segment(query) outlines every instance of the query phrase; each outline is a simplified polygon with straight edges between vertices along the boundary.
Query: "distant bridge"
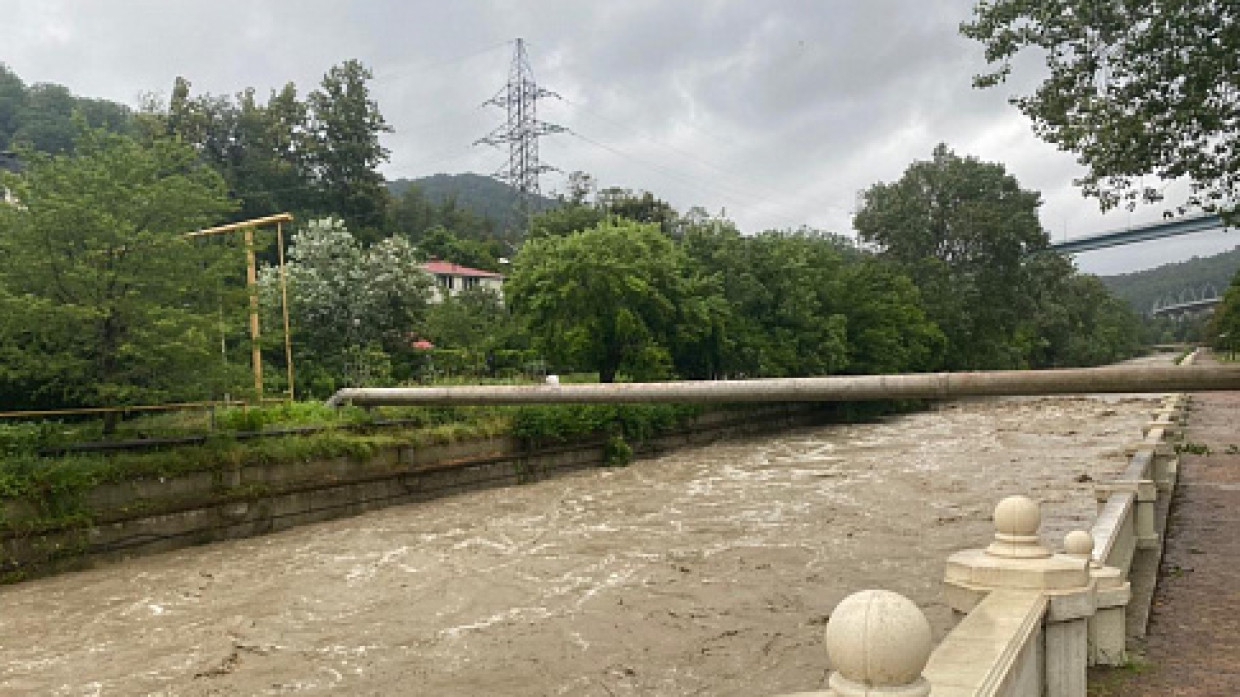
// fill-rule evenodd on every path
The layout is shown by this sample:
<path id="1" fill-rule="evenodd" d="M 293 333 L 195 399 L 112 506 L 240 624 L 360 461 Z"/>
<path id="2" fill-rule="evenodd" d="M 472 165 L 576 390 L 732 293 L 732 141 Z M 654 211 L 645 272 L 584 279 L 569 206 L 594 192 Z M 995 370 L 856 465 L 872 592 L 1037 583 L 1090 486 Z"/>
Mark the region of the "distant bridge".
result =
<path id="1" fill-rule="evenodd" d="M 1222 297 L 1211 283 L 1198 288 L 1189 288 L 1182 291 L 1178 295 L 1164 297 L 1155 302 L 1151 310 L 1151 316 L 1164 316 L 1179 317 L 1195 315 L 1209 312 L 1222 301 Z"/>
<path id="2" fill-rule="evenodd" d="M 1064 254 L 1074 254 L 1142 242 L 1219 229 L 1224 229 L 1228 227 L 1219 215 L 1203 215 L 1194 217 L 1178 219 L 1143 225 L 1051 243 L 1050 248 Z"/>

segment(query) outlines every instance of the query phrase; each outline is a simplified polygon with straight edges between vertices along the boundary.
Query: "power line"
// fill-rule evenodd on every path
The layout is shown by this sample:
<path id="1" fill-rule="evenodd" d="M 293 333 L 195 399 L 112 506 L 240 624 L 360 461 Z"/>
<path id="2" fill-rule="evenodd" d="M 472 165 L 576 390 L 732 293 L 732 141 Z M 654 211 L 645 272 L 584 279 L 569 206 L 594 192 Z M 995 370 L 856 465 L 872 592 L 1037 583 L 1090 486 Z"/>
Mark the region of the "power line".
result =
<path id="1" fill-rule="evenodd" d="M 734 190 L 740 191 L 741 195 L 763 201 L 763 205 L 774 202 L 767 198 L 754 197 L 748 190 L 755 189 L 765 190 L 767 196 L 779 199 L 792 199 L 814 204 L 829 209 L 842 210 L 840 206 L 829 204 L 771 188 L 736 174 L 695 154 L 645 134 L 633 127 L 610 118 L 578 102 L 561 96 L 562 101 L 601 121 L 628 132 L 646 141 L 670 151 L 726 176 L 747 188 Z M 699 129 L 694 129 L 713 139 L 724 141 Z"/>
<path id="2" fill-rule="evenodd" d="M 512 44 L 514 40 L 505 40 L 453 58 L 404 67 L 394 70 L 385 70 L 377 76 L 383 78 L 395 78 L 400 79 L 409 77 L 414 71 L 422 71 L 440 68 L 457 63 L 463 62 Z"/>
<path id="3" fill-rule="evenodd" d="M 649 169 L 678 180 L 694 188 L 699 192 L 708 196 L 717 196 L 721 194 L 726 198 L 735 202 L 736 195 L 705 184 L 698 179 L 643 160 L 606 144 L 586 136 L 575 130 L 567 129 L 567 133 L 583 141 L 616 155 L 630 160 Z M 804 227 L 804 222 L 799 222 L 781 213 L 770 213 L 788 223 L 788 227 L 795 229 Z M 752 211 L 753 205 L 740 205 L 739 209 L 745 211 Z M 770 205 L 774 202 L 756 199 L 760 206 Z"/>

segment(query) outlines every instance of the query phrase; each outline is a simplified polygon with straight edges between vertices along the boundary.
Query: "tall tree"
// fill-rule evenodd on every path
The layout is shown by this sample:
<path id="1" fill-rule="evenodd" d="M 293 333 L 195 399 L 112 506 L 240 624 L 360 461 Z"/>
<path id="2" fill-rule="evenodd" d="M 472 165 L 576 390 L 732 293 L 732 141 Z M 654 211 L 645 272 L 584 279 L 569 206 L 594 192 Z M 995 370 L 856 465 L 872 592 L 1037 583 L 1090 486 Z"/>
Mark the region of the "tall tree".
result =
<path id="1" fill-rule="evenodd" d="M 12 138 L 20 126 L 20 116 L 24 108 L 26 99 L 26 86 L 19 76 L 2 63 L 0 63 L 0 151 L 10 149 Z"/>
<path id="2" fill-rule="evenodd" d="M 1240 196 L 1240 84 L 1240 5 L 1230 0 L 1163 0 L 1147 2 L 1099 2 L 1095 0 L 984 0 L 975 6 L 972 20 L 962 25 L 962 34 L 984 43 L 987 60 L 998 67 L 974 79 L 977 86 L 987 87 L 1002 83 L 1011 72 L 1013 58 L 1027 50 L 1044 56 L 1050 74 L 1034 93 L 1012 100 L 1033 122 L 1037 135 L 1077 155 L 1090 170 L 1081 182 L 1087 195 L 1097 197 L 1105 210 L 1122 202 L 1157 201 L 1163 197 L 1159 188 L 1142 185 L 1141 177 L 1151 174 L 1165 180 L 1188 177 L 1194 190 L 1184 206 L 1228 210 Z"/>
<path id="3" fill-rule="evenodd" d="M 1225 293 L 1222 303 L 1216 308 L 1215 313 L 1207 330 L 1207 340 L 1216 347 L 1227 352 L 1233 359 L 1240 346 L 1240 272 L 1237 272 Z"/>
<path id="4" fill-rule="evenodd" d="M 877 245 L 883 256 L 899 264 L 919 286 L 929 315 L 948 337 L 947 365 L 951 368 L 1019 367 L 1026 359 L 1014 339 L 1023 317 L 1031 310 L 1026 255 L 1046 248 L 1050 242 L 1038 219 L 1039 193 L 1023 189 L 1002 165 L 954 155 L 945 145 L 937 146 L 930 160 L 912 163 L 897 182 L 876 184 L 863 193 L 863 206 L 853 221 L 862 240 Z"/>
<path id="5" fill-rule="evenodd" d="M 293 336 L 299 365 L 309 369 L 357 384 L 356 361 L 365 356 L 380 356 L 404 350 L 410 337 L 422 331 L 432 280 L 421 268 L 413 247 L 401 237 L 390 237 L 365 249 L 339 219 L 312 220 L 292 236 L 286 268 Z M 262 271 L 261 278 L 266 308 L 279 308 L 278 269 L 269 266 Z"/>
<path id="6" fill-rule="evenodd" d="M 259 103 L 252 88 L 244 90 L 234 99 L 210 95 L 190 96 L 190 82 L 177 77 L 166 114 L 162 116 L 168 132 L 193 145 L 203 158 L 224 176 L 232 195 L 239 203 L 236 219 L 249 219 L 286 211 L 303 214 L 321 211 L 315 209 L 314 182 L 307 161 L 307 106 L 298 100 L 295 86 L 289 83 L 278 92 L 272 92 L 266 104 Z"/>
<path id="7" fill-rule="evenodd" d="M 679 315 L 678 307 L 689 299 L 685 282 L 683 252 L 653 225 L 614 220 L 564 237 L 546 237 L 526 242 L 514 261 L 514 272 L 504 291 L 514 311 L 528 320 L 532 332 L 555 359 L 579 367 L 598 371 L 601 382 L 613 382 L 621 371 L 638 378 L 664 377 L 672 371 L 671 347 Z"/>
<path id="8" fill-rule="evenodd" d="M 324 76 L 319 88 L 309 94 L 311 144 L 307 158 L 315 172 L 317 183 L 323 197 L 324 212 L 343 217 L 350 229 L 365 239 L 377 239 L 382 226 L 387 205 L 387 191 L 378 167 L 388 159 L 389 152 L 380 142 L 381 134 L 391 131 L 371 96 L 367 83 L 374 75 L 357 60 L 349 60 L 330 69 Z"/>
<path id="9" fill-rule="evenodd" d="M 219 174 L 199 164 L 193 151 L 177 142 L 162 139 L 149 144 L 97 130 L 85 130 L 78 138 L 75 153 L 57 156 L 32 154 L 25 175 L 7 180 L 22 205 L 0 208 L 0 286 L 6 307 L 0 314 L 0 385 L 27 387 L 31 392 L 7 396 L 26 406 L 32 403 L 101 406 L 208 397 L 227 387 L 228 372 L 217 358 L 218 277 L 223 260 L 218 246 L 189 243 L 182 234 L 214 223 L 230 209 Z"/>

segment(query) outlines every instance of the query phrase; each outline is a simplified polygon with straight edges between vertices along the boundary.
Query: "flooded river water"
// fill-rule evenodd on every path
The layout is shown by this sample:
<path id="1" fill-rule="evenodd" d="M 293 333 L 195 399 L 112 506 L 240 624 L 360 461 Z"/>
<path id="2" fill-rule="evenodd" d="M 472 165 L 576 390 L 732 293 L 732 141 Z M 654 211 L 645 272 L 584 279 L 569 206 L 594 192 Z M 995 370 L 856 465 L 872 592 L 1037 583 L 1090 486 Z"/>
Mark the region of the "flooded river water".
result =
<path id="1" fill-rule="evenodd" d="M 1024 493 L 1044 501 L 1045 534 L 1057 547 L 1067 529 L 1089 527 L 1094 511 L 1091 480 L 1106 479 L 1123 468 L 1123 446 L 1137 439 L 1153 397 L 996 399 L 949 403 L 879 423 L 807 428 L 765 437 L 730 440 L 609 470 L 590 470 L 526 486 L 471 493 L 254 538 L 177 551 L 0 589 L 0 694 L 11 695 L 530 695 L 770 695 L 822 686 L 828 669 L 820 635 L 830 610 L 848 593 L 873 586 L 902 592 L 922 605 L 940 637 L 952 622 L 938 595 L 944 562 L 950 551 L 988 543 L 992 506 L 1005 494 Z"/>

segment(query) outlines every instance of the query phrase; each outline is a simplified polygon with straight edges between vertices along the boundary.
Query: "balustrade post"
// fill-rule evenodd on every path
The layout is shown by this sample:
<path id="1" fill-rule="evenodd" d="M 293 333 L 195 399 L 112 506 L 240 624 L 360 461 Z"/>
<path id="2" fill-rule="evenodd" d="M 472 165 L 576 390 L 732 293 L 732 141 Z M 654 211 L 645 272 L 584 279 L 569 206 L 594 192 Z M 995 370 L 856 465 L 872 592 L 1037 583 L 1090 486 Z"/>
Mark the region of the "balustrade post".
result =
<path id="1" fill-rule="evenodd" d="M 987 548 L 966 550 L 952 554 L 947 563 L 945 596 L 955 611 L 967 613 L 990 592 L 1001 589 L 1032 590 L 1042 593 L 1049 601 L 1043 627 L 1044 697 L 1084 697 L 1086 693 L 1086 670 L 1089 658 L 1088 621 L 1095 613 L 1095 590 L 1086 560 L 1053 552 L 1040 543 L 1038 536 L 1041 518 L 1038 504 L 1027 497 L 1013 496 L 1002 500 L 995 509 L 995 539 Z"/>
<path id="2" fill-rule="evenodd" d="M 1126 663 L 1126 608 L 1131 599 L 1131 586 L 1120 569 L 1102 565 L 1093 559 L 1095 540 L 1089 532 L 1079 530 L 1068 533 L 1064 541 L 1065 554 L 1087 562 L 1094 591 L 1096 611 L 1088 624 L 1089 664 L 1094 665 L 1118 666 Z"/>

